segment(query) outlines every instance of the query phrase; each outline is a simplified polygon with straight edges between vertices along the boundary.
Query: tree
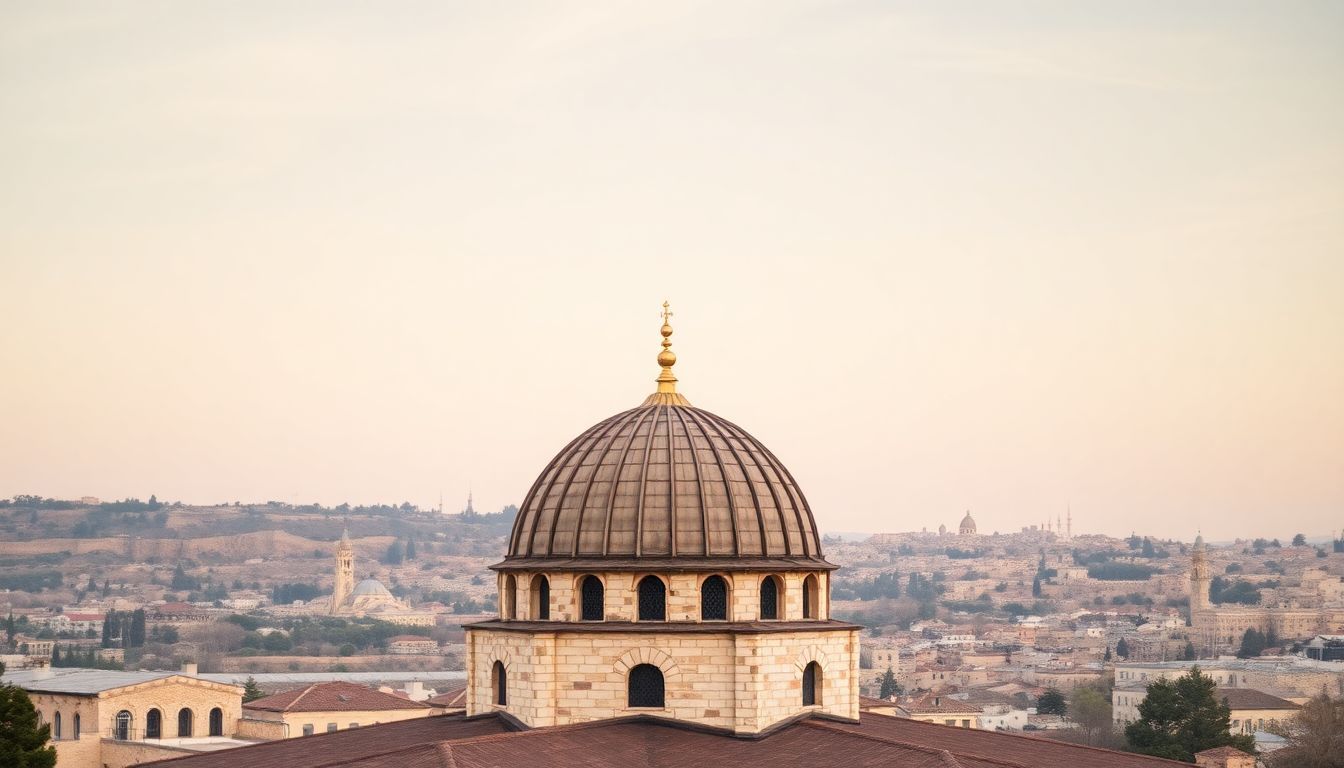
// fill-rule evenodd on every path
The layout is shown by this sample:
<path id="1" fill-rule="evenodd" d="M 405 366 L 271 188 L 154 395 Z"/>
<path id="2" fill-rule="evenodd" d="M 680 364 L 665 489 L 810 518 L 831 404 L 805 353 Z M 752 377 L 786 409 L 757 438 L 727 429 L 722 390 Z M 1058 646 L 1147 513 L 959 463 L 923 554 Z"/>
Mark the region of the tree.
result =
<path id="1" fill-rule="evenodd" d="M 1145 537 L 1142 544 L 1141 555 L 1146 558 L 1152 558 L 1156 556 L 1156 552 L 1151 540 L 1147 537 Z"/>
<path id="2" fill-rule="evenodd" d="M 1182 660 L 1196 660 L 1197 656 L 1195 648 L 1192 641 L 1187 640 L 1182 656 Z"/>
<path id="3" fill-rule="evenodd" d="M 1248 734 L 1233 735 L 1230 731 L 1230 708 L 1215 699 L 1216 683 L 1212 678 L 1202 674 L 1196 666 L 1188 673 L 1175 680 L 1158 679 L 1147 687 L 1147 695 L 1139 707 L 1140 719 L 1126 726 L 1125 735 L 1131 751 L 1142 754 L 1193 763 L 1195 753 L 1221 746 L 1228 746 L 1254 754 L 1254 737 Z"/>
<path id="4" fill-rule="evenodd" d="M 1261 652 L 1266 648 L 1266 640 L 1264 635 L 1254 628 L 1250 628 L 1245 631 L 1237 655 L 1240 658 L 1251 658 L 1260 656 Z"/>
<path id="5" fill-rule="evenodd" d="M 15 686 L 4 684 L 0 686 L 0 765 L 15 768 L 54 768 L 56 760 L 55 747 L 47 746 L 50 736 L 50 726 L 38 724 L 37 712 L 25 690 Z M 0 675 L 4 670 L 4 665 L 0 662 Z"/>
<path id="6" fill-rule="evenodd" d="M 1074 690 L 1069 706 L 1070 718 L 1087 734 L 1087 744 L 1099 747 L 1104 741 L 1103 737 L 1111 734 L 1113 730 L 1112 719 L 1112 706 L 1109 698 L 1106 694 L 1094 687 L 1081 687 Z"/>
<path id="7" fill-rule="evenodd" d="M 1292 541 L 1292 546 L 1305 546 L 1306 542 L 1305 535 L 1301 533 L 1297 533 L 1294 537 Z"/>
<path id="8" fill-rule="evenodd" d="M 1130 653 L 1129 646 L 1125 638 L 1121 638 L 1117 643 L 1115 647 L 1115 655 L 1126 660 Z"/>
<path id="9" fill-rule="evenodd" d="M 880 687 L 879 698 L 889 701 L 892 697 L 901 693 L 901 686 L 897 682 L 894 675 L 893 669 L 889 666 L 882 678 Z"/>
<path id="10" fill-rule="evenodd" d="M 1034 579 L 1032 587 L 1032 593 L 1033 597 L 1037 598 L 1041 597 L 1042 592 L 1041 587 L 1041 580 L 1038 574 Z"/>
<path id="11" fill-rule="evenodd" d="M 1067 710 L 1067 703 L 1062 693 L 1054 687 L 1049 687 L 1042 693 L 1037 702 L 1037 709 L 1038 713 L 1043 714 L 1064 715 Z"/>
<path id="12" fill-rule="evenodd" d="M 262 698 L 266 695 L 261 689 L 253 677 L 249 676 L 244 684 L 243 702 L 247 703 Z"/>
<path id="13" fill-rule="evenodd" d="M 399 565 L 403 562 L 404 552 L 402 542 L 398 539 L 390 543 L 383 559 L 383 563 L 389 565 Z"/>
<path id="14" fill-rule="evenodd" d="M 1104 654 L 1103 661 L 1108 662 L 1112 660 L 1112 653 L 1111 648 L 1107 647 Z"/>
<path id="15" fill-rule="evenodd" d="M 416 547 L 413 539 L 408 539 L 405 549 L 405 559 L 412 560 L 416 558 Z"/>
<path id="16" fill-rule="evenodd" d="M 145 643 L 146 627 L 146 615 L 144 609 L 136 609 L 132 614 L 128 635 L 127 647 L 134 648 L 142 647 Z"/>
<path id="17" fill-rule="evenodd" d="M 1344 768 L 1344 698 L 1333 699 L 1322 693 L 1305 704 L 1294 719 L 1290 720 L 1284 730 L 1288 744 L 1265 759 L 1270 768 Z"/>

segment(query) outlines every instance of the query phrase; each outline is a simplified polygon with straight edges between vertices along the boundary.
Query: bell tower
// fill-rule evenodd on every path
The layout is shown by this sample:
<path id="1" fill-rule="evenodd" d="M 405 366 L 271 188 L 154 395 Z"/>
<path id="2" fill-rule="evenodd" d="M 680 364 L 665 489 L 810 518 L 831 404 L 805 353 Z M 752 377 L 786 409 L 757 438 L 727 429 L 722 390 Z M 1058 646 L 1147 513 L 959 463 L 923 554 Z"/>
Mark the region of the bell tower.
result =
<path id="1" fill-rule="evenodd" d="M 335 573 L 335 582 L 331 607 L 331 612 L 336 613 L 341 605 L 347 600 L 353 590 L 354 581 L 353 566 L 353 549 L 347 530 L 343 530 L 342 536 L 335 549 L 336 568 Z"/>
<path id="2" fill-rule="evenodd" d="M 1190 610 L 1193 618 L 1195 613 L 1209 608 L 1210 572 L 1203 539 L 1201 535 L 1196 538 L 1192 552 L 1190 576 Z"/>

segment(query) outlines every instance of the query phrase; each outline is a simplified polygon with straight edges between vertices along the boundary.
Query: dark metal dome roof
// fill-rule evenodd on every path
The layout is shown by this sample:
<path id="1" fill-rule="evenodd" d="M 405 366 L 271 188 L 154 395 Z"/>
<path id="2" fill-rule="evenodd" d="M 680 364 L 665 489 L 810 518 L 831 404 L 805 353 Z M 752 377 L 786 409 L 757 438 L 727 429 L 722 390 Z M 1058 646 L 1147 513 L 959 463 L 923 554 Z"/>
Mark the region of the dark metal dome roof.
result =
<path id="1" fill-rule="evenodd" d="M 527 494 L 514 525 L 506 561 L 498 567 L 519 566 L 518 559 L 629 560 L 674 559 L 684 567 L 694 559 L 717 561 L 717 565 L 731 567 L 733 558 L 740 568 L 762 560 L 794 560 L 813 567 L 832 567 L 823 560 L 818 532 L 806 499 L 787 469 L 768 449 L 741 428 L 709 412 L 691 406 L 671 388 L 649 397 L 645 404 L 602 421 L 579 435 L 550 462 Z"/>

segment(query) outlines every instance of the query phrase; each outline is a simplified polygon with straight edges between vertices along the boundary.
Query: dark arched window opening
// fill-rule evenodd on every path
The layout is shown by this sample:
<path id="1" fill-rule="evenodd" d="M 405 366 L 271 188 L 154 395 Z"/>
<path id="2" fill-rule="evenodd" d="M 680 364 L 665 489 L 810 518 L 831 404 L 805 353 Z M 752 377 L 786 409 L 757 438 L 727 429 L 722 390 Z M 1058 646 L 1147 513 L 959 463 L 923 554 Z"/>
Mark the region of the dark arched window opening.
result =
<path id="1" fill-rule="evenodd" d="M 550 605 L 549 582 L 546 576 L 538 575 L 533 578 L 530 591 L 531 597 L 531 617 L 535 620 L 550 620 Z"/>
<path id="2" fill-rule="evenodd" d="M 503 619 L 511 620 L 516 618 L 516 580 L 514 576 L 510 574 L 505 576 L 502 614 Z"/>
<path id="3" fill-rule="evenodd" d="M 813 661 L 808 663 L 804 670 L 802 682 L 802 706 L 809 706 L 818 704 L 820 700 L 821 671 L 817 662 Z"/>
<path id="4" fill-rule="evenodd" d="M 58 711 L 54 713 L 53 723 L 52 738 L 59 741 L 62 737 L 62 714 Z"/>
<path id="5" fill-rule="evenodd" d="M 658 577 L 650 575 L 643 578 L 638 584 L 638 617 L 640 621 L 666 621 L 666 592 L 664 584 Z"/>
<path id="6" fill-rule="evenodd" d="M 73 717 L 73 731 L 72 738 L 79 739 L 81 735 L 81 717 L 79 713 L 75 713 Z"/>
<path id="7" fill-rule="evenodd" d="M 146 717 L 146 724 L 145 737 L 150 738 L 157 739 L 162 737 L 162 714 L 160 710 L 156 708 L 148 711 Z"/>
<path id="8" fill-rule="evenodd" d="M 193 734 L 193 714 L 191 710 L 187 708 L 183 708 L 179 710 L 177 721 L 178 719 L 177 737 L 191 737 Z"/>
<path id="9" fill-rule="evenodd" d="M 779 618 L 779 589 L 777 577 L 768 576 L 761 582 L 760 595 L 760 618 L 764 620 L 775 620 Z"/>
<path id="10" fill-rule="evenodd" d="M 811 595 L 813 590 L 811 584 L 811 576 L 803 581 L 802 588 L 802 614 L 804 619 L 812 618 L 811 603 Z"/>
<path id="11" fill-rule="evenodd" d="M 628 685 L 628 706 L 632 708 L 640 707 L 647 708 L 664 708 L 664 678 L 662 672 L 658 667 L 648 664 L 641 664 L 632 668 L 629 674 Z"/>
<path id="12" fill-rule="evenodd" d="M 584 578 L 581 588 L 581 619 L 585 621 L 601 621 L 604 617 L 604 588 L 602 582 L 596 576 L 590 575 Z"/>
<path id="13" fill-rule="evenodd" d="M 131 713 L 126 710 L 121 710 L 116 715 L 114 727 L 114 738 L 121 740 L 129 740 L 132 735 L 132 729 L 133 721 Z"/>
<path id="14" fill-rule="evenodd" d="M 223 713 L 221 708 L 216 707 L 211 710 L 209 714 L 209 736 L 223 736 Z"/>
<path id="15" fill-rule="evenodd" d="M 507 706 L 507 676 L 505 668 L 501 661 L 496 661 L 493 666 L 492 672 L 494 695 L 494 704 L 501 706 Z"/>
<path id="16" fill-rule="evenodd" d="M 712 575 L 704 580 L 701 589 L 701 620 L 727 620 L 728 598 L 728 593 L 726 581 L 718 575 Z"/>

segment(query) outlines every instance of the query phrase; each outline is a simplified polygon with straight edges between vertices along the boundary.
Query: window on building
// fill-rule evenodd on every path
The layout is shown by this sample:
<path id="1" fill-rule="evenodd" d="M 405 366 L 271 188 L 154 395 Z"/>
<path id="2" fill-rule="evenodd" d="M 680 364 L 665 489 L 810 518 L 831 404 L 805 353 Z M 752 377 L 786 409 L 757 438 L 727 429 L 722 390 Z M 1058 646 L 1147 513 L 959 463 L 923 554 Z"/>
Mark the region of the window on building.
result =
<path id="1" fill-rule="evenodd" d="M 962 722 L 962 727 L 967 728 L 971 727 L 970 726 L 970 722 L 972 722 L 968 719 L 963 719 Z"/>
<path id="2" fill-rule="evenodd" d="M 81 715 L 78 713 L 74 713 L 73 720 L 72 738 L 79 739 L 81 735 Z"/>
<path id="3" fill-rule="evenodd" d="M 149 710 L 146 714 L 146 720 L 145 737 L 150 738 L 157 739 L 162 737 L 162 714 L 159 709 L 155 708 Z"/>
<path id="4" fill-rule="evenodd" d="M 62 739 L 62 715 L 58 710 L 53 717 L 52 738 L 56 740 Z"/>
<path id="5" fill-rule="evenodd" d="M 533 578 L 530 589 L 531 601 L 531 617 L 535 620 L 550 620 L 550 605 L 549 582 L 546 576 L 538 575 Z"/>
<path id="6" fill-rule="evenodd" d="M 315 728 L 313 724 L 305 724 L 302 728 L 302 734 L 305 736 L 310 736 L 314 734 Z"/>
<path id="7" fill-rule="evenodd" d="M 814 661 L 808 663 L 803 672 L 802 683 L 802 706 L 818 705 L 821 700 L 820 694 L 822 675 L 819 664 Z"/>
<path id="8" fill-rule="evenodd" d="M 193 734 L 193 712 L 188 708 L 183 708 L 179 710 L 178 716 L 177 737 L 191 737 Z"/>
<path id="9" fill-rule="evenodd" d="M 780 614 L 779 607 L 780 588 L 778 576 L 767 576 L 762 580 L 760 591 L 760 618 L 764 620 L 777 620 Z"/>
<path id="10" fill-rule="evenodd" d="M 504 577 L 503 594 L 501 604 L 501 618 L 511 620 L 516 618 L 516 579 L 511 573 Z"/>
<path id="11" fill-rule="evenodd" d="M 662 580 L 655 576 L 650 575 L 642 578 L 638 585 L 638 620 L 643 621 L 664 621 L 666 617 L 666 591 Z"/>
<path id="12" fill-rule="evenodd" d="M 954 719 L 946 719 L 944 722 L 945 725 L 951 726 L 955 726 L 956 724 L 956 720 Z"/>
<path id="13" fill-rule="evenodd" d="M 581 619 L 585 621 L 602 621 L 604 617 L 604 588 L 600 579 L 592 574 L 584 578 L 581 584 Z"/>
<path id="14" fill-rule="evenodd" d="M 114 738 L 121 740 L 129 740 L 132 736 L 133 718 L 130 712 L 126 710 L 122 710 L 117 713 L 114 722 Z"/>
<path id="15" fill-rule="evenodd" d="M 338 724 L 333 722 L 326 725 L 326 732 L 330 733 L 338 731 Z"/>
<path id="16" fill-rule="evenodd" d="M 496 661 L 492 668 L 492 686 L 494 693 L 494 704 L 501 706 L 507 706 L 507 674 L 504 666 L 501 661 Z"/>
<path id="17" fill-rule="evenodd" d="M 640 664 L 630 670 L 628 681 L 628 707 L 661 708 L 665 706 L 665 699 L 664 678 L 662 672 L 658 667 L 648 664 Z"/>
<path id="18" fill-rule="evenodd" d="M 818 580 L 815 575 L 809 575 L 802 582 L 802 603 L 803 619 L 815 619 L 819 617 L 819 607 L 820 601 Z"/>
<path id="19" fill-rule="evenodd" d="M 223 713 L 221 708 L 215 707 L 210 710 L 208 723 L 210 736 L 223 736 Z"/>
<path id="20" fill-rule="evenodd" d="M 712 575 L 705 579 L 701 587 L 701 608 L 702 620 L 728 620 L 728 590 L 726 581 L 720 576 Z"/>

